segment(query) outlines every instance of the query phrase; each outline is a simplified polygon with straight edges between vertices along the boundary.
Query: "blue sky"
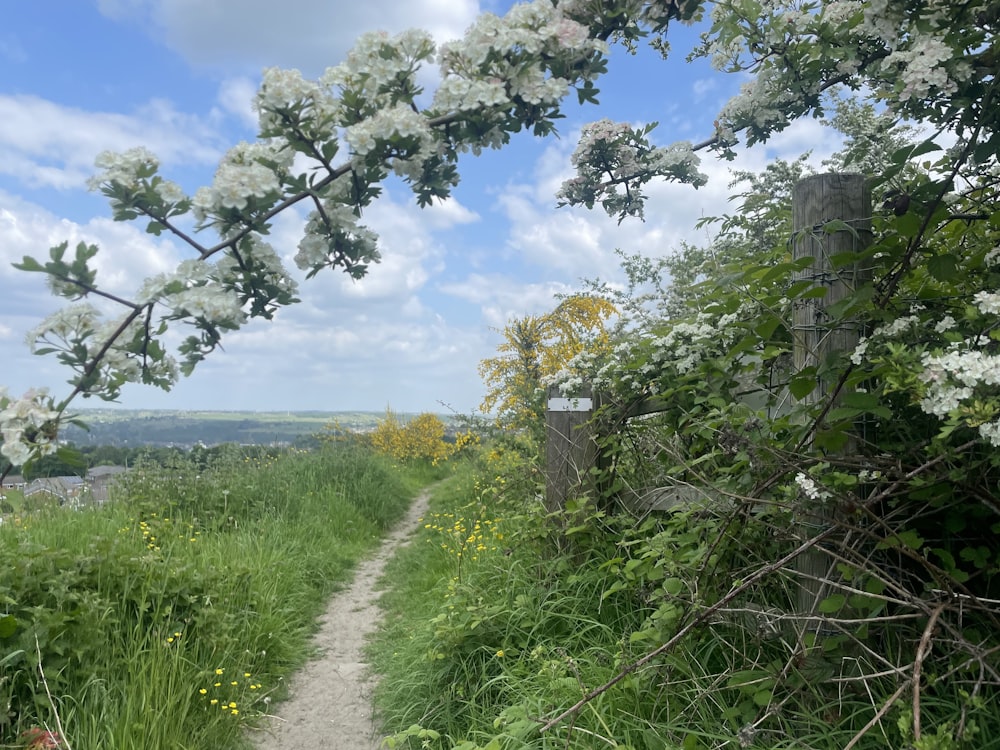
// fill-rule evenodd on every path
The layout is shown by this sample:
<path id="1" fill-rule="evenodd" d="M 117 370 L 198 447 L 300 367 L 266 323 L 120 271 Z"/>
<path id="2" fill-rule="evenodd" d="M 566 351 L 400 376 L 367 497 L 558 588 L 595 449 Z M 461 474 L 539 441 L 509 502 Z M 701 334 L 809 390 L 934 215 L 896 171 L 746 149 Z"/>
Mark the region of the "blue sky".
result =
<path id="1" fill-rule="evenodd" d="M 648 49 L 633 57 L 615 49 L 607 77 L 599 81 L 601 106 L 568 106 L 558 140 L 520 136 L 508 148 L 460 163 L 462 183 L 448 203 L 421 211 L 400 184 L 392 184 L 364 218 L 380 235 L 383 260 L 359 283 L 329 272 L 301 284 L 302 303 L 282 311 L 275 322 L 255 321 L 240 331 L 169 394 L 145 386 L 127 386 L 120 404 L 128 408 L 267 410 L 379 410 L 389 406 L 400 411 L 473 411 L 483 396 L 476 364 L 501 342 L 497 330 L 512 318 L 553 308 L 553 294 L 573 291 L 582 278 L 621 280 L 614 249 L 661 256 L 685 241 L 706 242 L 694 221 L 727 210 L 729 168 L 761 169 L 772 156 L 792 158 L 812 148 L 817 162 L 837 146 L 816 122 L 799 122 L 766 147 L 748 151 L 734 164 L 703 157 L 710 184 L 700 190 L 678 185 L 652 186 L 645 222 L 617 223 L 600 213 L 555 207 L 555 191 L 570 172 L 570 157 L 581 125 L 603 117 L 635 123 L 660 121 L 654 137 L 660 143 L 708 137 L 717 112 L 741 81 L 683 59 L 697 37 L 694 29 L 678 26 L 671 36 L 672 58 L 665 62 Z M 161 172 L 190 191 L 210 182 L 219 158 L 231 145 L 256 136 L 250 101 L 265 66 L 296 67 L 310 77 L 341 61 L 359 32 L 425 27 L 441 42 L 461 35 L 480 11 L 504 12 L 512 3 L 502 0 L 370 0 L 360 4 L 317 0 L 115 0 L 8 3 L 0 31 L 0 382 L 16 394 L 40 385 L 65 394 L 67 375 L 52 359 L 30 355 L 24 334 L 58 306 L 39 277 L 10 268 L 26 254 L 44 257 L 53 243 L 84 240 L 101 245 L 98 280 L 128 297 L 148 274 L 170 270 L 185 256 L 180 245 L 148 236 L 137 226 L 112 222 L 105 201 L 85 188 L 97 152 L 143 145 L 161 157 Z M 271 240 L 290 268 L 305 216 L 289 213 L 277 222 Z M 93 400 L 76 406 L 104 406 Z"/>

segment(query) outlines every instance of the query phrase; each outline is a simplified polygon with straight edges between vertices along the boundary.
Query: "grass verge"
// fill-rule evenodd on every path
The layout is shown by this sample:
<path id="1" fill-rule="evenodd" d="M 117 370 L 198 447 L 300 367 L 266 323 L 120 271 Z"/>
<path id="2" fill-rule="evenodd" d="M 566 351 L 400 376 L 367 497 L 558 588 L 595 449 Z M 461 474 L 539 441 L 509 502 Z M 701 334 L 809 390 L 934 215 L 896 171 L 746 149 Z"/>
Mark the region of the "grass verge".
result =
<path id="1" fill-rule="evenodd" d="M 308 657 L 315 619 L 356 562 L 404 512 L 423 476 L 405 473 L 361 448 L 341 444 L 316 453 L 244 454 L 235 450 L 210 467 L 186 460 L 169 467 L 145 467 L 134 470 L 116 500 L 103 508 L 76 511 L 60 510 L 9 518 L 0 531 L 0 746 L 24 744 L 24 731 L 62 730 L 74 749 L 245 748 L 245 731 L 284 694 L 288 675 Z"/>
<path id="2" fill-rule="evenodd" d="M 790 585 L 779 569 L 748 594 L 699 623 L 694 618 L 784 552 L 773 518 L 748 516 L 735 533 L 730 517 L 694 507 L 643 519 L 603 512 L 583 499 L 571 502 L 564 513 L 547 517 L 541 509 L 538 473 L 529 455 L 493 450 L 486 461 L 453 477 L 436 491 L 418 537 L 389 564 L 383 628 L 370 644 L 371 660 L 380 676 L 375 705 L 390 748 L 497 750 L 616 748 L 624 750 L 714 750 L 725 748 L 968 750 L 1000 747 L 1000 692 L 997 688 L 995 637 L 966 612 L 964 638 L 982 645 L 978 661 L 947 653 L 922 649 L 919 695 L 912 666 L 901 661 L 909 650 L 933 640 L 933 619 L 901 617 L 890 610 L 854 621 L 842 615 L 843 632 L 812 641 L 802 640 L 795 615 L 789 616 Z"/>

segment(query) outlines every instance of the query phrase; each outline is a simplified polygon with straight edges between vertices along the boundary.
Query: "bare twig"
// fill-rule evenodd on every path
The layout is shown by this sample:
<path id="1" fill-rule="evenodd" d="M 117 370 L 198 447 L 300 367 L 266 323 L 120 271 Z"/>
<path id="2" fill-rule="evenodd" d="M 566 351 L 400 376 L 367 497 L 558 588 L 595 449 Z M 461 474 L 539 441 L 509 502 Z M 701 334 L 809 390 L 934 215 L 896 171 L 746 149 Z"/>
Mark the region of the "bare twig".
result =
<path id="1" fill-rule="evenodd" d="M 668 651 L 697 626 L 704 623 L 708 618 L 762 579 L 780 569 L 799 556 L 832 535 L 836 531 L 836 527 L 830 527 L 799 545 L 796 549 L 774 562 L 756 571 L 712 605 L 708 606 L 682 627 L 668 641 L 622 669 L 614 678 L 599 687 L 592 690 L 574 705 L 546 723 L 540 728 L 540 732 L 547 731 L 578 711 L 582 707 L 620 682 L 626 677 L 658 656 Z"/>
<path id="2" fill-rule="evenodd" d="M 544 733 L 576 713 L 584 706 L 616 685 L 638 669 L 675 646 L 696 627 L 704 623 L 713 615 L 763 579 L 781 569 L 800 556 L 840 531 L 840 526 L 832 525 L 800 544 L 794 549 L 777 560 L 755 571 L 713 604 L 708 606 L 696 615 L 663 644 L 620 670 L 611 680 L 592 690 L 572 706 L 544 724 L 539 730 Z M 953 454 L 936 456 L 894 480 L 880 491 L 871 495 L 861 507 L 869 508 L 889 497 L 904 483 L 923 473 L 945 460 L 961 453 L 980 442 L 976 438 L 956 447 Z"/>
<path id="3" fill-rule="evenodd" d="M 843 750 L 851 750 L 864 736 L 874 726 L 878 723 L 881 719 L 890 709 L 905 691 L 909 683 L 903 683 L 884 703 L 868 723 L 844 746 Z"/>
<path id="4" fill-rule="evenodd" d="M 914 742 L 920 741 L 921 736 L 920 689 L 921 670 L 923 662 L 930 650 L 932 633 L 939 616 L 945 610 L 945 605 L 941 604 L 933 611 L 925 628 L 918 646 L 914 662 L 912 679 L 913 693 L 912 697 L 913 713 L 913 726 Z"/>
<path id="5" fill-rule="evenodd" d="M 39 641 L 36 634 L 35 638 L 38 661 L 38 671 L 48 699 L 54 715 L 61 745 L 65 746 L 66 750 L 72 750 L 71 746 L 62 725 L 57 707 L 49 688 L 42 665 L 42 658 Z"/>

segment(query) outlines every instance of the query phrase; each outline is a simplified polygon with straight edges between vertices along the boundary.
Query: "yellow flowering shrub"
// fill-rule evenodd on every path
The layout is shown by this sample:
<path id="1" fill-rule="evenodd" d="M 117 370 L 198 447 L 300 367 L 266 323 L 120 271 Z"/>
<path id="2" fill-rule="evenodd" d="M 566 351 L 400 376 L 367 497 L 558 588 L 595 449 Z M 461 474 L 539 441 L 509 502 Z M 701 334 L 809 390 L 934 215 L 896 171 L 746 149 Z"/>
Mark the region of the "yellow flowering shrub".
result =
<path id="1" fill-rule="evenodd" d="M 391 409 L 387 409 L 386 414 L 370 437 L 371 444 L 378 451 L 400 461 L 428 460 L 435 465 L 446 460 L 462 447 L 469 445 L 470 439 L 464 437 L 462 445 L 445 441 L 446 426 L 438 416 L 430 413 L 423 413 L 404 424 Z"/>
<path id="2" fill-rule="evenodd" d="M 610 338 L 604 323 L 618 312 L 611 303 L 601 298 L 583 295 L 574 295 L 564 299 L 549 313 L 512 320 L 501 332 L 504 339 L 497 349 L 497 355 L 480 361 L 479 371 L 487 391 L 480 408 L 485 413 L 494 412 L 500 425 L 512 427 L 527 427 L 537 423 L 540 417 L 543 401 L 541 388 L 543 380 L 556 374 L 575 356 L 583 351 L 598 353 L 608 350 Z"/>

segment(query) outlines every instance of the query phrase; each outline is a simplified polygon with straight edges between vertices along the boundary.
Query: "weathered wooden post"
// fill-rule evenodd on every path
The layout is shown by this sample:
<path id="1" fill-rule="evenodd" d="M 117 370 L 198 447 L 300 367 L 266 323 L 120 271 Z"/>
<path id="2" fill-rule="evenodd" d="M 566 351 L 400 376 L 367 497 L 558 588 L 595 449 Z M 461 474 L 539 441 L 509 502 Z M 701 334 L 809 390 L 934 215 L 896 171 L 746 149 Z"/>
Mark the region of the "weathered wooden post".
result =
<path id="1" fill-rule="evenodd" d="M 562 397 L 557 387 L 549 387 L 545 421 L 546 447 L 546 483 L 545 508 L 550 513 L 564 509 L 567 498 L 575 492 L 584 492 L 590 489 L 590 471 L 597 459 L 597 446 L 591 423 L 594 407 L 594 400 L 590 386 L 584 386 L 577 397 Z"/>
<path id="2" fill-rule="evenodd" d="M 798 274 L 798 280 L 807 279 L 827 288 L 823 297 L 800 299 L 796 304 L 794 318 L 794 361 L 796 373 L 810 366 L 817 368 L 818 387 L 799 401 L 806 404 L 817 404 L 829 398 L 836 383 L 821 373 L 830 356 L 855 350 L 860 336 L 859 324 L 849 321 L 832 322 L 826 311 L 828 307 L 845 298 L 866 281 L 870 272 L 862 263 L 832 262 L 839 255 L 863 251 L 871 242 L 871 193 L 862 174 L 822 174 L 804 178 L 792 189 L 794 259 L 813 257 L 813 263 Z M 825 587 L 819 579 L 828 579 L 833 561 L 820 548 L 801 555 L 797 561 L 797 570 L 800 574 L 798 605 L 799 613 L 807 616 L 816 615 L 818 603 L 826 596 Z M 802 498 L 796 522 L 804 537 L 812 536 L 833 521 L 831 509 L 823 498 Z M 849 441 L 839 452 L 848 453 L 855 449 L 854 441 Z M 811 629 L 818 627 L 819 621 L 810 622 Z M 829 222 L 844 222 L 839 227 Z"/>

